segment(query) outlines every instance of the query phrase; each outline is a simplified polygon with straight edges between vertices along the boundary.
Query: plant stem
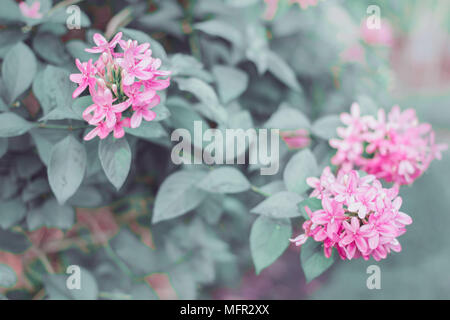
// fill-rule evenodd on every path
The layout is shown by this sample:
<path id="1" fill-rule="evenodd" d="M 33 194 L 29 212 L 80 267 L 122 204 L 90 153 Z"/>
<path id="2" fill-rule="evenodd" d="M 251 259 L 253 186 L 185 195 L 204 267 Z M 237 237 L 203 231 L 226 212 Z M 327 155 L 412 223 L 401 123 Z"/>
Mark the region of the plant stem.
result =
<path id="1" fill-rule="evenodd" d="M 253 185 L 251 185 L 251 190 L 265 197 L 270 197 L 271 195 L 263 191 L 259 188 Z"/>
<path id="2" fill-rule="evenodd" d="M 89 126 L 81 126 L 63 125 L 49 124 L 43 123 L 41 123 L 37 125 L 38 128 L 57 129 L 67 130 L 71 131 L 76 130 L 89 128 Z"/>

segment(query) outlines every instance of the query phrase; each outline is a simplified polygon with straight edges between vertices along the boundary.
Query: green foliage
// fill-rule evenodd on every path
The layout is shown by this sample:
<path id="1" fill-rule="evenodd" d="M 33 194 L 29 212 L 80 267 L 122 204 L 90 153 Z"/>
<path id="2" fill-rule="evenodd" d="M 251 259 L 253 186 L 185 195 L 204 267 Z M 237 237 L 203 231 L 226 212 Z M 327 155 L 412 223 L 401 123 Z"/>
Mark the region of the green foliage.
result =
<path id="1" fill-rule="evenodd" d="M 250 184 L 246 177 L 238 170 L 234 168 L 228 167 L 221 167 L 221 168 L 212 170 L 208 175 L 197 184 L 198 187 L 206 191 L 216 193 L 239 193 L 247 190 L 250 188 Z"/>
<path id="2" fill-rule="evenodd" d="M 60 204 L 64 204 L 77 190 L 81 184 L 83 179 L 87 164 L 87 157 L 85 147 L 71 135 L 69 135 L 52 147 L 51 153 L 47 172 L 50 186 Z"/>
<path id="3" fill-rule="evenodd" d="M 290 219 L 272 219 L 261 215 L 253 224 L 250 235 L 250 246 L 253 260 L 257 275 L 264 269 L 272 264 L 286 249 L 289 245 L 289 239 L 292 234 Z"/>
<path id="4" fill-rule="evenodd" d="M 37 69 L 37 62 L 33 52 L 29 48 L 28 46 L 21 42 L 19 42 L 9 50 L 5 57 L 2 70 L 2 78 L 5 84 L 7 91 L 7 101 L 10 105 L 16 98 L 27 90 L 31 84 Z"/>
<path id="5" fill-rule="evenodd" d="M 332 266 L 333 262 L 334 264 L 335 255 L 334 251 L 330 258 L 325 257 L 322 246 L 320 242 L 316 242 L 312 239 L 308 239 L 308 240 L 302 247 L 300 257 L 302 268 L 304 272 L 307 282 L 310 282 L 319 276 Z"/>
<path id="6" fill-rule="evenodd" d="M 156 198 L 152 222 L 155 223 L 180 216 L 195 208 L 203 201 L 206 196 L 206 192 L 196 187 L 197 184 L 206 176 L 206 172 L 195 170 L 184 170 L 182 171 L 178 171 L 166 178 L 159 188 Z"/>
<path id="7" fill-rule="evenodd" d="M 132 156 L 130 147 L 126 139 L 116 139 L 110 136 L 102 141 L 100 141 L 98 150 L 101 163 L 105 173 L 109 180 L 115 187 L 118 191 L 122 187 L 127 177 L 131 167 Z"/>
<path id="8" fill-rule="evenodd" d="M 257 274 L 279 259 L 288 246 L 292 233 L 291 225 L 308 218 L 304 206 L 314 211 L 321 208 L 320 200 L 307 197 L 306 178 L 318 175 L 319 169 L 329 164 L 331 152 L 326 140 L 335 137 L 340 112 L 347 111 L 352 101 L 359 101 L 363 114 L 374 114 L 378 105 L 386 105 L 390 77 L 382 52 L 366 47 L 367 65 L 339 61 L 339 54 L 348 47 L 335 34 L 349 35 L 349 25 L 359 26 L 363 4 L 353 6 L 342 2 L 320 4 L 305 11 L 282 0 L 273 21 L 263 19 L 265 2 L 261 0 L 135 1 L 111 1 L 100 7 L 88 1 L 77 2 L 81 12 L 81 31 L 68 31 L 66 26 L 68 1 L 41 0 L 42 19 L 25 18 L 14 0 L 3 0 L 0 12 L 0 56 L 1 68 L 0 91 L 0 250 L 16 255 L 27 254 L 22 274 L 0 259 L 0 286 L 8 288 L 14 298 L 13 286 L 30 282 L 29 295 L 42 294 L 49 299 L 158 299 L 161 294 L 146 277 L 157 274 L 166 276 L 179 299 L 210 298 L 212 290 L 222 287 L 239 287 L 246 272 L 254 265 Z M 144 121 L 139 128 L 125 128 L 125 138 L 83 141 L 82 137 L 93 128 L 82 118 L 83 111 L 94 102 L 86 92 L 73 100 L 72 94 L 76 86 L 68 77 L 77 71 L 74 60 L 86 61 L 97 56 L 83 50 L 93 46 L 93 33 L 113 35 L 123 31 L 123 39 L 150 43 L 152 56 L 162 60 L 162 70 L 170 70 L 171 86 L 161 94 L 161 103 L 152 109 L 157 117 L 151 122 Z M 310 149 L 290 150 L 280 138 L 279 172 L 273 176 L 261 176 L 257 170 L 263 165 L 175 165 L 171 159 L 171 131 L 184 128 L 194 137 L 194 121 L 201 121 L 203 132 L 211 127 L 223 133 L 226 129 L 275 128 L 281 132 L 304 129 L 311 138 Z M 301 265 L 308 282 L 326 271 L 335 260 L 325 258 L 320 244 L 310 239 L 301 249 Z M 67 290 L 64 270 L 72 264 L 81 266 L 82 290 Z M 206 141 L 188 141 L 192 150 L 206 147 Z M 251 143 L 247 143 L 240 151 L 247 161 Z M 101 22 L 103 8 L 111 14 L 111 19 Z M 230 147 L 231 142 L 225 141 L 224 150 Z"/>
<path id="9" fill-rule="evenodd" d="M 297 153 L 291 158 L 287 164 L 283 174 L 283 177 L 287 190 L 301 194 L 307 191 L 310 187 L 306 183 L 306 178 L 317 175 L 318 173 L 318 168 L 316 160 L 313 154 L 308 148 Z"/>

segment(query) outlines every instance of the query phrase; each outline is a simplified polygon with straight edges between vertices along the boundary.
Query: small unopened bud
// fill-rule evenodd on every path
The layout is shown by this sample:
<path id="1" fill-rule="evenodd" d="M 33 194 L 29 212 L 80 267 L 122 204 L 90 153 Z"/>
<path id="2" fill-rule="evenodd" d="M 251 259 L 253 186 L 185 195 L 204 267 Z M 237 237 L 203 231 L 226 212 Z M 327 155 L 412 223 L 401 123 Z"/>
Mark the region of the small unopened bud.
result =
<path id="1" fill-rule="evenodd" d="M 100 88 L 105 89 L 106 87 L 105 81 L 103 79 L 99 78 L 95 79 L 97 80 L 97 83 Z"/>
<path id="2" fill-rule="evenodd" d="M 113 92 L 116 96 L 118 95 L 117 86 L 118 85 L 114 84 L 111 86 L 111 88 Z"/>
<path id="3" fill-rule="evenodd" d="M 107 64 L 109 60 L 109 56 L 108 55 L 106 52 L 103 52 L 102 55 L 102 59 L 105 65 L 106 64 Z"/>

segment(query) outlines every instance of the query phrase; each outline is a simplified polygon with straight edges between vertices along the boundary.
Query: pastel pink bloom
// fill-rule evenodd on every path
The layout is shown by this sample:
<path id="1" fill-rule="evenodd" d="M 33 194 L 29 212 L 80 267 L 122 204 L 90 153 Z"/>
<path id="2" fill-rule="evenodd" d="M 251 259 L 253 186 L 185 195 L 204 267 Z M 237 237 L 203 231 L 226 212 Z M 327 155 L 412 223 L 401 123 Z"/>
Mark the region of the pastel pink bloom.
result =
<path id="1" fill-rule="evenodd" d="M 153 58 L 149 43 L 140 44 L 135 40 L 125 41 L 121 39 L 123 33 L 119 33 L 108 43 L 105 38 L 99 34 L 94 34 L 94 42 L 98 46 L 85 50 L 92 53 L 102 53 L 93 64 L 91 60 L 82 63 L 76 58 L 76 64 L 81 73 L 71 75 L 70 79 L 79 85 L 73 94 L 74 98 L 78 96 L 88 87 L 93 103 L 84 110 L 83 119 L 92 125 L 97 126 L 84 138 L 90 140 L 97 136 L 102 140 L 112 132 L 116 139 L 122 138 L 125 134 L 124 128 L 136 128 L 141 124 L 142 120 L 151 121 L 155 119 L 157 115 L 151 109 L 160 103 L 160 98 L 157 94 L 158 91 L 166 89 L 170 84 L 170 71 L 159 70 L 162 63 L 160 59 Z M 114 52 L 118 43 L 124 52 Z"/>
<path id="2" fill-rule="evenodd" d="M 380 45 L 390 47 L 392 46 L 394 41 L 393 32 L 391 25 L 387 20 L 381 19 L 380 25 L 378 29 L 377 28 L 369 29 L 368 20 L 363 20 L 360 31 L 361 37 L 367 44 L 372 45 Z"/>
<path id="3" fill-rule="evenodd" d="M 339 171 L 335 177 L 328 166 L 319 178 L 308 178 L 308 182 L 314 189 L 309 196 L 321 198 L 322 208 L 313 212 L 306 205 L 305 210 L 310 218 L 303 223 L 304 233 L 290 240 L 298 246 L 303 245 L 309 238 L 323 243 L 325 257 L 330 257 L 334 248 L 342 259 L 352 259 L 359 258 L 368 259 L 372 257 L 376 260 L 384 259 L 392 250 L 398 252 L 402 250 L 397 238 L 406 232 L 405 226 L 411 224 L 412 220 L 407 214 L 400 211 L 402 201 L 398 194 L 398 187 L 384 188 L 380 182 L 374 176 L 368 175 L 360 177 L 357 171 L 351 169 L 349 172 Z"/>
<path id="4" fill-rule="evenodd" d="M 153 75 L 150 71 L 146 70 L 150 65 L 152 61 L 149 57 L 145 58 L 138 62 L 136 62 L 135 56 L 132 51 L 128 51 L 124 54 L 124 58 L 121 66 L 124 70 L 123 77 L 123 81 L 124 85 L 131 85 L 135 81 L 135 77 L 141 80 L 147 80 L 151 79 Z"/>
<path id="5" fill-rule="evenodd" d="M 347 258 L 350 260 L 354 257 L 357 249 L 361 252 L 362 255 L 366 255 L 369 248 L 366 237 L 369 233 L 370 225 L 364 225 L 360 228 L 360 222 L 358 218 L 352 216 L 350 225 L 347 221 L 343 221 L 344 233 L 340 242 L 341 246 L 345 247 L 345 250 L 347 254 Z"/>
<path id="6" fill-rule="evenodd" d="M 92 124 L 96 124 L 103 121 L 105 118 L 105 123 L 108 128 L 113 128 L 117 121 L 116 114 L 122 112 L 127 109 L 129 105 L 126 101 L 118 104 L 113 104 L 114 100 L 112 94 L 112 93 L 109 89 L 105 89 L 99 88 L 98 92 L 93 89 L 90 90 L 91 94 L 94 104 L 89 107 L 84 111 L 83 116 L 85 120 Z M 90 112 L 94 112 L 93 116 Z"/>
<path id="7" fill-rule="evenodd" d="M 365 51 L 363 47 L 359 44 L 354 44 L 345 50 L 340 54 L 340 58 L 345 62 L 351 62 L 364 63 L 365 61 Z"/>
<path id="8" fill-rule="evenodd" d="M 19 2 L 19 8 L 23 16 L 34 19 L 40 19 L 44 16 L 39 12 L 41 4 L 39 1 L 34 1 L 31 6 L 27 6 L 29 5 L 24 1 Z"/>
<path id="9" fill-rule="evenodd" d="M 130 126 L 130 118 L 127 118 L 121 119 L 121 114 L 119 113 L 115 115 L 117 120 L 116 122 L 113 129 L 114 135 L 115 138 L 118 139 L 122 138 L 125 134 L 124 128 L 129 128 Z"/>
<path id="10" fill-rule="evenodd" d="M 279 133 L 282 139 L 287 145 L 290 149 L 299 149 L 307 147 L 310 143 L 311 140 L 310 140 L 309 136 L 308 131 L 303 129 L 298 130 L 283 131 Z"/>
<path id="11" fill-rule="evenodd" d="M 131 55 L 139 59 L 143 59 L 146 56 L 151 56 L 151 50 L 148 50 L 151 44 L 147 43 L 146 43 L 139 45 L 137 41 L 136 40 L 132 41 L 131 39 L 127 41 L 121 40 L 118 42 L 121 48 L 125 51 L 130 51 Z"/>
<path id="12" fill-rule="evenodd" d="M 122 32 L 119 32 L 109 43 L 101 34 L 97 33 L 94 34 L 93 39 L 95 43 L 98 46 L 95 46 L 91 48 L 86 48 L 85 51 L 91 53 L 112 53 L 117 44 L 121 38 L 122 36 Z"/>
<path id="13" fill-rule="evenodd" d="M 72 98 L 76 98 L 89 86 L 93 86 L 95 83 L 95 79 L 94 77 L 97 71 L 97 70 L 92 64 L 92 58 L 87 62 L 81 63 L 78 58 L 75 60 L 77 68 L 81 71 L 81 74 L 71 74 L 70 79 L 71 81 L 78 84 L 78 88 L 72 93 Z"/>
<path id="14" fill-rule="evenodd" d="M 143 89 L 142 83 L 136 82 L 129 86 L 125 86 L 124 89 L 125 94 L 129 97 L 128 102 L 133 105 L 141 105 L 147 103 L 152 100 L 152 99 L 156 94 L 156 90 L 152 89 L 141 90 Z"/>
<path id="15" fill-rule="evenodd" d="M 268 20 L 272 20 L 275 16 L 278 9 L 279 0 L 264 0 L 265 4 L 266 2 L 266 7 L 265 11 L 263 15 L 264 19 Z"/>
<path id="16" fill-rule="evenodd" d="M 139 127 L 143 119 L 147 121 L 151 121 L 155 119 L 156 117 L 156 113 L 150 110 L 148 110 L 152 108 L 160 103 L 160 98 L 159 96 L 155 96 L 151 101 L 151 102 L 147 104 L 139 105 L 133 107 L 134 112 L 131 118 L 131 128 L 135 128 Z"/>
<path id="17" fill-rule="evenodd" d="M 88 141 L 96 137 L 97 136 L 101 139 L 105 139 L 109 134 L 112 130 L 112 129 L 107 126 L 105 122 L 99 122 L 96 127 L 87 134 L 84 138 L 84 140 Z"/>
<path id="18" fill-rule="evenodd" d="M 337 128 L 338 139 L 330 139 L 330 146 L 337 150 L 331 161 L 334 165 L 338 166 L 344 171 L 348 171 L 354 168 L 360 169 L 380 179 L 400 185 L 410 184 L 424 173 L 435 158 L 440 159 L 442 151 L 448 148 L 443 144 L 435 144 L 433 130 L 429 124 L 419 122 L 413 108 L 402 111 L 395 105 L 386 117 L 384 110 L 380 109 L 376 118 L 372 116 L 361 116 L 358 105 L 353 103 L 351 114 L 343 113 L 340 120 L 347 126 Z"/>

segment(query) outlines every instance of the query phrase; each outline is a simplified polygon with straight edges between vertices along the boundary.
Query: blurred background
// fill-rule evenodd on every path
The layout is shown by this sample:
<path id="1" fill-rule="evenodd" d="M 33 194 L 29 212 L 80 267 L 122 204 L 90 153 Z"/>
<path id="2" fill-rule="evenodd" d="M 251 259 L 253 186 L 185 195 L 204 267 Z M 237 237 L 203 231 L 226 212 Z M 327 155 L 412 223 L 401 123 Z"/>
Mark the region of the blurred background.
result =
<path id="1" fill-rule="evenodd" d="M 225 297 L 242 298 L 296 299 L 300 298 L 323 299 L 450 299 L 450 237 L 447 229 L 450 222 L 449 196 L 450 189 L 447 185 L 450 180 L 450 158 L 446 152 L 442 161 L 435 162 L 425 174 L 412 185 L 401 188 L 403 210 L 412 216 L 414 223 L 408 227 L 408 232 L 399 239 L 404 250 L 380 262 L 359 260 L 351 261 L 339 261 L 321 277 L 306 285 L 297 268 L 298 254 L 296 248 L 290 248 L 281 259 L 257 276 L 250 271 L 238 289 L 226 291 Z M 402 107 L 416 109 L 420 120 L 431 123 L 437 132 L 438 140 L 448 144 L 450 140 L 450 40 L 449 36 L 450 20 L 449 1 L 401 1 L 319 1 L 318 6 L 306 9 L 321 11 L 321 19 L 314 19 L 311 23 L 313 29 L 324 37 L 329 37 L 338 42 L 338 47 L 347 46 L 340 54 L 340 59 L 361 64 L 370 64 L 374 54 L 381 59 L 373 72 L 384 77 L 388 91 L 378 92 L 385 100 Z M 370 5 L 378 5 L 383 23 L 381 31 L 370 34 L 362 27 L 368 15 L 366 11 Z M 366 271 L 369 265 L 378 265 L 381 269 L 381 290 L 367 290 L 366 280 L 369 276 Z M 317 47 L 317 56 L 312 56 L 309 66 L 320 64 L 318 56 L 322 55 Z M 292 64 L 303 63 L 302 56 L 292 55 Z M 371 75 L 363 74 L 360 81 Z M 312 12 L 301 12 L 304 16 Z M 306 18 L 299 15 L 299 20 Z M 386 103 L 385 108 L 391 107 Z"/>
<path id="2" fill-rule="evenodd" d="M 19 279 L 14 287 L 0 292 L 12 299 L 62 298 L 55 281 L 48 274 L 63 273 L 65 265 L 78 264 L 93 274 L 98 287 L 96 297 L 106 299 L 153 298 L 259 299 L 450 299 L 450 157 L 447 151 L 441 161 L 434 161 L 427 172 L 412 185 L 402 187 L 403 209 L 415 221 L 400 239 L 403 249 L 401 253 L 394 253 L 383 261 L 337 261 L 326 273 L 307 284 L 299 260 L 300 249 L 292 245 L 274 264 L 256 275 L 251 258 L 248 238 L 254 217 L 248 210 L 263 200 L 259 194 L 248 194 L 222 198 L 218 210 L 202 207 L 179 220 L 151 226 L 151 209 L 160 184 L 174 167 L 163 144 L 140 140 L 136 144 L 141 156 L 135 160 L 127 185 L 117 194 L 104 178 L 77 196 L 81 199 L 90 195 L 91 208 L 81 208 L 73 198 L 71 203 L 76 209 L 76 222 L 64 228 L 42 227 L 23 231 L 32 244 L 32 248 L 23 253 L 0 252 L 0 262 L 13 268 Z M 170 59 L 169 67 L 203 76 L 217 62 L 236 66 L 249 75 L 249 86 L 238 102 L 250 112 L 255 125 L 266 121 L 284 101 L 304 113 L 311 121 L 325 115 L 346 112 L 355 100 L 369 113 L 379 108 L 389 109 L 395 104 L 416 110 L 421 121 L 431 123 L 437 134 L 437 141 L 450 144 L 450 1 L 446 0 L 346 0 L 117 0 L 61 1 L 79 5 L 91 22 L 90 29 L 54 31 L 68 57 L 60 64 L 73 69 L 73 59 L 80 56 L 95 31 L 111 36 L 120 26 L 139 30 L 151 36 L 170 55 L 177 53 L 191 54 L 204 64 L 200 67 L 192 62 L 177 65 Z M 219 19 L 239 28 L 250 21 L 263 31 L 246 28 L 247 37 L 254 39 L 244 61 L 230 42 L 234 35 L 223 30 L 193 33 L 192 23 Z M 256 66 L 266 44 L 293 68 L 302 90 L 291 90 L 270 72 L 260 75 Z M 369 290 L 366 285 L 367 267 L 374 264 L 381 268 L 381 290 Z M 177 264 L 168 272 L 160 268 L 156 247 L 177 258 Z M 177 267 L 181 250 L 197 250 L 200 258 L 189 262 L 185 270 Z M 19 153 L 31 147 L 30 138 L 19 137 L 12 139 L 10 150 Z M 379 30 L 369 30 L 365 21 L 375 13 L 368 6 L 378 6 L 381 22 Z M 22 101 L 31 115 L 39 113 L 39 103 L 31 92 Z M 264 185 L 281 177 L 262 177 L 254 170 L 249 169 L 253 184 Z M 1 163 L 2 175 L 15 165 L 13 161 L 3 158 Z M 141 275 L 139 285 L 126 277 L 130 270 Z M 14 183 L 4 182 L 0 191 L 13 190 Z M 6 47 L 0 34 L 0 57 L 4 57 Z M 0 234 L 0 240 L 8 242 L 10 235 Z M 96 171 L 101 165 L 93 162 L 91 170 Z M 298 233 L 301 225 L 297 221 L 294 233 Z M 320 159 L 324 164 L 330 159 L 324 156 Z M 326 140 L 319 144 L 326 149 Z M 215 231 L 201 233 L 203 229 Z"/>

